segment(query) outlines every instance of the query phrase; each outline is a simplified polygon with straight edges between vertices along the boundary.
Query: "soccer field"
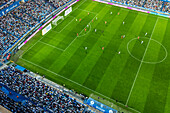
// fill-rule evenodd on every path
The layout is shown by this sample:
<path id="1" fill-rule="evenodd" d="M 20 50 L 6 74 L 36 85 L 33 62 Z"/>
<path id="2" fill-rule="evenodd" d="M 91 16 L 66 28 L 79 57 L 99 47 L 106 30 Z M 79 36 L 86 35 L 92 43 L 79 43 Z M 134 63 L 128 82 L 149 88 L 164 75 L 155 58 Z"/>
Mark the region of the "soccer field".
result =
<path id="1" fill-rule="evenodd" d="M 170 19 L 122 8 L 100 3 L 90 0 L 82 0 L 73 6 L 73 12 L 63 19 L 65 20 L 59 22 L 58 26 L 52 25 L 53 29 L 49 31 L 46 35 L 42 36 L 40 31 L 25 45 L 19 51 L 16 55 L 17 58 L 16 63 L 34 72 L 37 72 L 56 83 L 65 84 L 67 88 L 75 90 L 86 95 L 95 94 L 111 101 L 118 100 L 119 103 L 126 105 L 140 112 L 151 113 L 170 113 L 170 55 L 169 57 L 170 49 Z M 121 38 L 124 34 L 126 38 Z M 86 46 L 88 50 L 84 50 Z"/>

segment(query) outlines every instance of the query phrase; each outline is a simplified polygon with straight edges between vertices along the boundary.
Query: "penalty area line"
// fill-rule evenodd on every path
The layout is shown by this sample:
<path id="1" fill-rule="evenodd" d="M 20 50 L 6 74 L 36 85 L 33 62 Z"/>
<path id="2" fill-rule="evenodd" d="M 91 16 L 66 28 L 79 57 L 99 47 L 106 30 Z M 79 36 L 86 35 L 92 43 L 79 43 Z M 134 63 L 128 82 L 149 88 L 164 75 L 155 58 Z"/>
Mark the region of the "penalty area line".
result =
<path id="1" fill-rule="evenodd" d="M 96 14 L 98 13 L 86 10 L 79 8 L 77 9 L 80 10 L 91 13 Z"/>
<path id="2" fill-rule="evenodd" d="M 75 18 L 74 16 L 73 19 L 66 25 L 58 32 L 54 30 L 57 26 L 56 26 L 51 30 L 57 33 L 61 33 L 70 23 L 72 23 Z M 64 21 L 65 20 L 61 21 L 58 25 Z M 70 17 L 72 17 L 71 15 Z M 67 17 L 66 16 L 66 18 L 67 18 Z"/>
<path id="3" fill-rule="evenodd" d="M 36 64 L 23 58 L 19 58 L 27 62 L 40 68 L 47 71 L 60 77 L 73 83 L 84 88 L 93 92 L 94 93 L 104 97 L 115 102 L 117 101 L 113 99 L 111 99 L 111 98 L 104 95 L 100 93 L 85 86 L 83 86 L 83 85 L 76 82 L 63 76 L 52 71 L 43 67 Z M 138 112 L 140 111 L 134 109 L 130 107 L 127 107 L 130 109 L 136 112 L 140 113 L 142 112 Z M 119 104 L 124 106 L 124 104 L 119 102 L 116 103 L 120 103 Z"/>
<path id="4" fill-rule="evenodd" d="M 38 41 L 41 43 L 49 46 L 57 49 L 61 51 L 65 51 L 63 49 L 56 47 L 50 44 L 46 43 L 42 41 Z"/>
<path id="5" fill-rule="evenodd" d="M 42 39 L 44 38 L 42 36 L 41 38 L 28 49 L 27 49 L 26 53 L 25 51 L 22 55 L 21 54 L 19 58 L 23 58 L 21 57 L 25 54 L 32 48 Z"/>

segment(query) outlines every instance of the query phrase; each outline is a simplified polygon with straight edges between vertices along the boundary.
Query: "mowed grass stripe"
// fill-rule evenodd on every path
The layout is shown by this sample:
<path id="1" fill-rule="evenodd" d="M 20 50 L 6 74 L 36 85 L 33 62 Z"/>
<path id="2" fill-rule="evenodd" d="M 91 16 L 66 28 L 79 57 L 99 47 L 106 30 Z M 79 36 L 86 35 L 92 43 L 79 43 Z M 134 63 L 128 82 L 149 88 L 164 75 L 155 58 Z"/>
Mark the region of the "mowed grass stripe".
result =
<path id="1" fill-rule="evenodd" d="M 84 14 L 85 18 L 80 21 L 80 24 L 79 24 L 73 28 L 73 31 L 72 29 L 68 35 L 65 35 L 65 36 L 61 42 L 56 46 L 63 49 L 66 49 L 71 42 L 77 37 L 77 32 L 79 34 L 82 30 L 83 29 L 84 29 L 91 20 L 95 15 L 95 14 L 88 15 L 89 14 L 85 13 L 86 15 L 86 17 Z M 71 29 L 71 26 L 70 27 Z"/>
<path id="2" fill-rule="evenodd" d="M 54 28 L 52 29 L 54 30 L 48 31 L 50 32 L 46 35 L 44 36 L 47 38 L 43 38 L 42 41 L 57 47 L 63 49 L 65 49 L 74 38 L 76 37 L 77 33 L 79 33 L 82 28 L 84 28 L 84 22 L 85 24 L 87 20 L 88 22 L 88 18 L 95 16 L 93 15 L 95 14 L 87 15 L 87 12 L 83 11 L 80 11 L 76 9 L 77 10 L 75 10 L 70 14 L 66 18 L 66 20 L 63 20 L 65 21 Z M 64 24 L 66 23 L 68 24 L 66 28 L 60 33 L 57 33 L 57 28 L 62 29 L 60 30 L 64 29 L 60 27 L 64 26 L 62 24 L 66 25 Z M 70 15 L 75 14 L 76 14 L 75 19 L 75 20 L 71 21 L 73 20 L 67 19 L 68 18 L 75 18 Z M 91 7 L 95 7 L 94 6 L 93 4 L 88 4 L 90 5 L 86 6 L 87 9 Z M 80 23 L 79 20 L 81 17 L 82 21 Z M 76 23 L 76 19 L 78 20 Z"/>
<path id="3" fill-rule="evenodd" d="M 170 106 L 169 108 L 170 104 L 170 81 L 169 83 L 168 94 L 167 95 L 165 108 L 164 112 L 166 113 L 170 113 Z"/>
<path id="4" fill-rule="evenodd" d="M 67 35 L 66 33 L 64 38 L 63 36 L 63 40 L 56 46 L 63 49 L 66 49 L 68 45 L 72 42 L 77 35 L 77 33 L 80 33 L 84 27 L 88 24 L 86 23 L 90 23 L 88 22 L 92 20 L 91 19 L 96 15 L 94 14 L 92 14 L 88 15 L 88 13 L 83 11 L 84 15 L 81 15 L 83 16 L 79 18 L 83 19 L 79 22 L 80 21 L 74 22 L 71 23 L 79 23 L 75 26 L 71 26 L 70 24 L 67 28 L 68 29 L 72 29 Z M 63 33 L 65 33 L 64 31 Z"/>
<path id="5" fill-rule="evenodd" d="M 30 51 L 26 53 L 23 57 L 25 59 L 35 63 L 35 64 L 42 65 L 44 66 L 42 67 L 48 68 L 48 65 L 49 67 L 54 60 L 55 62 L 55 59 L 63 52 L 59 50 L 50 46 L 46 45 L 45 45 L 42 43 L 38 42 L 33 48 L 29 50 Z M 55 56 L 55 57 L 52 56 L 56 55 Z M 44 62 L 45 61 L 47 62 Z"/>
<path id="6" fill-rule="evenodd" d="M 107 4 L 102 4 L 98 2 L 92 1 L 92 0 L 90 1 L 94 4 L 97 4 L 95 5 L 99 7 L 97 8 L 95 8 L 90 11 L 95 12 L 97 13 L 100 12 L 100 8 L 103 7 L 107 6 L 105 5 Z M 80 6 L 80 8 L 81 8 L 81 7 Z M 118 8 L 118 7 L 117 6 L 117 8 Z"/>
<path id="7" fill-rule="evenodd" d="M 110 97 L 114 99 L 118 99 L 110 94 L 115 92 L 114 88 L 118 85 L 119 79 L 115 77 L 122 77 L 121 72 L 122 74 L 126 65 L 127 61 L 131 62 L 136 61 L 134 62 L 139 62 L 134 59 L 126 58 L 130 57 L 126 50 L 122 47 L 128 43 L 127 39 L 130 40 L 133 38 L 137 38 L 137 36 L 140 36 L 140 41 L 144 40 L 144 47 L 148 41 L 144 39 L 144 34 L 148 31 L 147 39 L 152 35 L 150 31 L 155 20 L 154 16 L 155 17 L 159 16 L 150 15 L 153 17 L 153 21 L 149 14 L 145 24 L 140 32 L 140 34 L 136 34 L 138 27 L 133 31 L 131 29 L 127 35 L 124 29 L 121 33 L 126 35 L 125 40 L 122 41 L 120 47 L 116 52 L 121 51 L 121 55 L 115 55 L 108 66 L 108 67 L 104 73 L 105 74 L 100 82 L 101 85 L 98 85 L 96 91 L 100 92 L 98 93 L 93 91 L 93 90 L 85 88 L 85 87 L 58 76 L 55 71 L 56 70 L 64 71 L 63 66 L 66 70 L 67 74 L 69 71 L 75 75 L 76 70 L 83 71 L 77 74 L 75 77 L 71 76 L 75 81 L 81 82 L 80 79 L 84 77 L 84 73 L 86 68 L 90 68 L 91 64 L 95 64 L 97 60 L 95 59 L 95 55 L 98 55 L 97 52 L 100 53 L 102 46 L 106 45 L 102 43 L 99 44 L 101 45 L 97 51 L 93 51 L 95 46 L 96 37 L 90 41 L 93 41 L 89 43 L 87 38 L 93 37 L 91 35 L 96 36 L 92 33 L 90 33 L 86 36 L 76 39 L 64 53 L 60 55 L 57 55 L 59 52 L 52 48 L 47 52 L 52 56 L 46 57 L 42 57 L 42 59 L 38 59 L 39 65 L 34 64 L 25 60 L 19 59 L 16 63 L 34 72 L 38 72 L 42 75 L 46 75 L 46 79 L 47 78 L 51 80 L 60 84 L 66 84 L 66 88 L 73 89 L 80 93 L 84 93 L 87 95 L 94 93 L 102 97 L 99 93 L 103 94 L 107 96 L 111 95 Z M 169 67 L 170 69 L 170 59 L 169 54 L 163 63 L 152 65 L 143 63 L 138 76 L 131 95 L 128 105 L 129 106 L 142 112 L 161 112 L 169 113 L 170 111 L 170 79 L 169 75 L 170 75 Z M 34 54 L 45 46 L 38 43 L 33 48 L 28 51 L 28 53 L 24 50 L 33 45 L 38 40 L 42 37 L 40 31 L 36 36 L 27 43 L 19 52 L 22 53 L 23 50 L 26 54 L 22 56 L 28 58 L 26 59 L 31 59 Z M 66 32 L 64 31 L 56 36 L 56 32 L 50 33 L 50 32 L 41 40 L 55 46 L 58 45 L 65 35 L 64 33 L 69 33 L 72 29 L 66 28 Z M 82 7 L 80 6 L 81 9 L 85 8 L 88 4 L 93 2 L 96 6 L 92 8 L 85 9 L 94 12 L 99 12 L 103 7 L 101 6 L 113 7 L 103 4 L 89 0 L 86 1 L 82 0 L 74 5 L 73 9 L 80 4 L 84 2 L 86 4 L 82 4 Z M 168 22 L 165 34 L 163 39 L 156 36 L 156 40 L 160 41 L 167 49 L 168 53 L 170 53 L 169 43 L 170 43 L 169 36 L 170 38 L 170 23 Z M 150 50 L 151 55 L 148 54 L 145 60 L 149 59 L 153 60 L 161 60 L 164 54 L 164 50 L 160 47 L 151 42 L 151 46 L 156 46 L 156 55 L 153 59 L 151 57 L 155 52 Z M 70 58 L 77 58 L 85 55 L 82 62 L 78 61 L 74 69 L 68 68 L 72 70 L 71 71 L 66 68 L 69 64 L 68 61 L 72 61 L 71 63 L 75 63 Z M 140 42 L 136 41 L 133 46 L 132 44 L 130 50 L 133 54 L 139 51 L 138 55 L 142 54 L 143 49 L 138 49 L 134 47 L 140 44 Z M 110 40 L 108 39 L 103 40 L 102 32 L 97 35 L 99 38 L 98 40 L 102 41 L 105 43 Z M 89 46 L 89 50 L 87 56 L 83 50 L 85 45 Z M 104 30 L 104 22 L 103 25 L 97 25 L 96 28 L 101 32 L 103 26 Z M 70 16 L 75 16 L 75 17 L 79 14 L 80 10 L 70 14 Z M 50 70 L 45 69 L 50 67 L 49 64 L 51 65 L 55 59 L 59 61 L 55 62 Z M 121 83 L 128 82 L 134 83 L 125 78 Z M 112 92 L 107 95 L 103 92 L 105 92 L 104 87 L 108 92 Z M 130 76 L 126 68 L 125 72 L 127 72 L 127 76 Z M 84 65 L 83 68 L 80 70 L 80 65 Z M 36 57 L 43 55 L 44 53 L 39 54 L 41 55 L 36 55 Z M 124 90 L 127 88 L 125 87 L 118 90 Z M 105 34 L 111 31 L 105 30 Z M 158 35 L 161 35 L 162 33 L 158 31 Z M 98 88 L 102 86 L 103 91 Z M 52 42 L 47 42 L 49 38 Z M 107 87 L 106 83 L 111 84 Z M 157 91 L 156 93 L 152 94 L 153 91 Z M 84 10 L 82 15 L 86 14 Z M 113 76 L 112 74 L 117 74 L 117 76 Z M 139 26 L 138 24 L 135 25 L 141 27 L 139 22 Z M 108 77 L 108 82 L 106 80 L 106 77 Z M 109 80 L 114 78 L 114 81 Z M 109 91 L 110 88 L 114 91 Z M 66 20 L 67 19 L 63 20 L 70 21 L 70 19 Z M 45 47 L 44 49 L 46 52 L 47 50 Z M 60 69 L 60 62 L 62 67 Z M 118 100 L 122 103 L 124 101 Z M 94 52 L 94 53 L 89 55 L 88 54 Z M 114 33 L 110 33 L 111 36 Z M 64 65 L 62 65 L 62 62 L 64 62 Z M 111 83 L 115 81 L 117 83 Z M 121 91 L 117 93 L 121 94 Z M 139 20 L 143 19 L 141 17 Z M 126 25 L 126 21 L 124 19 L 125 23 Z M 132 37 L 131 39 L 127 37 Z M 115 44 L 117 41 L 115 39 Z M 69 66 L 74 66 L 73 64 Z M 149 98 L 148 102 L 146 100 Z M 86 59 L 87 63 L 84 60 Z M 105 46 L 105 50 L 107 49 Z M 66 22 L 64 23 L 70 23 Z"/>
<path id="8" fill-rule="evenodd" d="M 109 11 L 108 11 L 99 18 L 98 16 L 99 19 L 94 21 L 95 25 L 97 21 L 98 24 L 94 26 L 93 22 L 91 25 L 91 28 L 92 26 L 90 33 L 90 35 L 85 36 L 86 38 L 82 44 L 79 48 L 69 60 L 62 69 L 59 73 L 59 74 L 64 76 L 68 78 L 69 77 L 70 77 L 80 64 L 86 56 L 87 55 L 85 49 L 83 48 L 88 47 L 88 53 L 98 40 L 100 36 L 101 35 L 97 33 L 101 32 L 97 30 L 99 29 L 96 30 L 99 32 L 95 33 L 94 30 L 94 29 L 100 25 L 101 25 L 102 22 L 103 24 L 105 19 L 106 21 L 106 17 L 108 21 L 110 21 L 115 17 L 113 16 L 117 15 L 117 11 L 120 9 L 118 8 L 115 9 L 109 9 Z M 112 13 L 112 16 L 110 16 L 110 12 L 113 11 L 115 11 L 113 15 Z M 81 37 L 79 38 L 83 38 L 85 37 Z M 109 15 L 110 17 L 107 16 Z"/>
<path id="9" fill-rule="evenodd" d="M 121 23 L 118 29 L 114 29 L 115 30 L 115 34 L 111 35 L 109 33 L 110 38 L 109 43 L 105 46 L 105 50 L 104 51 L 102 55 L 101 53 L 101 55 L 96 62 L 96 63 L 89 74 L 89 75 L 86 80 L 84 84 L 85 86 L 89 87 L 94 90 L 96 89 L 99 83 L 102 79 L 103 76 L 111 61 L 115 54 L 116 56 L 117 54 L 117 52 L 116 52 L 120 45 L 121 45 L 122 41 L 119 36 L 120 34 L 121 36 L 120 31 L 122 30 L 120 30 L 123 26 L 123 24 Z M 108 33 L 110 32 L 114 32 L 111 30 L 113 30 L 112 26 L 116 26 L 113 24 L 110 28 L 106 29 Z M 115 40 L 118 39 L 121 41 L 116 41 L 117 47 L 115 47 Z M 123 14 L 121 13 L 121 15 L 125 15 Z M 117 20 L 113 20 L 113 22 L 115 21 Z M 126 17 L 129 15 L 127 14 L 126 14 L 127 16 Z M 128 30 L 127 28 L 126 30 Z"/>
<path id="10" fill-rule="evenodd" d="M 163 40 L 166 29 L 167 23 L 169 21 L 158 17 L 158 22 L 151 38 L 161 43 L 162 43 L 162 39 Z M 148 61 L 148 60 L 152 62 L 152 61 L 155 62 L 153 61 L 157 62 L 158 58 L 158 55 L 161 48 L 161 45 L 151 40 L 147 51 L 145 57 L 144 56 L 144 61 Z M 165 53 L 162 55 L 165 56 Z M 150 59 L 152 60 L 149 60 Z"/>
<path id="11" fill-rule="evenodd" d="M 141 68 L 140 72 L 136 81 L 136 83 L 133 90 L 131 97 L 129 101 L 129 106 L 131 106 L 135 107 L 142 112 L 143 112 L 146 100 L 147 100 L 148 93 L 149 91 L 148 87 L 150 87 L 151 83 L 152 76 L 153 72 L 155 66 L 152 64 L 147 64 L 143 63 Z M 157 29 L 159 28 L 158 26 L 160 25 L 156 26 L 155 29 L 156 29 L 157 26 Z M 136 105 L 140 106 L 142 107 L 136 107 Z M 161 23 L 158 22 L 158 24 L 161 24 Z M 153 36 L 150 38 L 154 38 Z M 152 52 L 151 54 L 153 54 Z"/>
<path id="12" fill-rule="evenodd" d="M 113 88 L 114 90 L 114 86 L 115 86 L 120 74 L 122 68 L 119 68 L 120 62 L 120 60 L 123 58 L 119 55 L 118 54 L 118 49 L 121 44 L 122 40 L 123 41 L 120 37 L 121 37 L 123 31 L 123 34 L 127 34 L 134 21 L 134 20 L 136 17 L 138 13 L 133 11 L 129 11 L 128 15 L 127 16 L 124 20 L 125 24 L 120 26 L 120 28 L 117 32 L 112 39 L 112 43 L 110 43 L 110 48 L 109 46 L 110 51 L 109 54 L 113 54 L 115 56 L 109 61 L 111 62 L 107 69 L 106 68 L 106 72 L 105 72 L 103 77 L 99 83 L 96 89 L 96 91 L 97 91 L 109 97 L 111 97 L 112 93 Z M 101 62 L 103 62 L 102 60 Z M 115 70 L 117 71 L 114 71 Z"/>
<path id="13" fill-rule="evenodd" d="M 52 28 L 53 26 L 52 31 L 53 31 L 57 33 L 64 32 L 62 31 L 67 32 L 63 30 L 68 28 L 66 27 L 72 23 L 72 21 L 75 21 L 75 17 L 73 16 L 71 16 L 72 12 L 71 11 L 70 15 L 67 16 L 63 18 L 65 19 L 63 20 L 59 20 L 57 23 L 57 25 L 52 24 Z M 80 14 L 82 14 L 81 12 Z M 74 11 L 73 10 L 73 12 L 74 12 Z"/>
<path id="14" fill-rule="evenodd" d="M 161 71 L 161 65 L 160 68 L 159 67 L 160 64 L 156 64 L 151 67 L 153 67 L 151 70 L 150 68 L 150 73 L 147 73 L 148 76 L 153 76 L 150 85 L 151 83 L 149 90 L 148 97 L 147 95 L 147 100 L 145 105 L 144 112 L 164 112 L 164 108 L 166 103 L 166 98 L 169 85 L 169 80 L 167 80 L 167 75 L 165 74 L 166 75 L 159 74 L 160 72 L 154 72 L 155 71 L 156 71 L 155 67 L 157 67 L 158 65 L 159 71 Z M 164 35 L 165 33 L 168 20 L 164 19 L 162 19 L 158 17 L 158 23 L 156 27 L 153 35 L 152 38 L 160 41 L 161 44 L 163 39 L 164 39 Z M 154 46 L 155 45 L 149 45 L 149 47 L 152 47 L 150 50 L 153 48 L 155 48 L 158 50 L 150 51 L 148 50 L 147 53 L 148 55 L 149 53 L 151 58 L 152 56 L 152 59 L 158 59 L 158 54 L 160 50 L 160 46 L 159 48 Z M 151 102 L 155 102 L 154 103 L 150 104 Z M 145 64 L 144 66 L 147 68 L 147 67 Z M 154 54 L 155 56 L 152 55 Z M 154 99 L 157 98 L 156 100 Z"/>
<path id="15" fill-rule="evenodd" d="M 162 42 L 162 43 L 166 48 L 168 52 L 168 55 L 164 62 L 163 62 L 158 66 L 160 67 L 156 66 L 155 69 L 155 74 L 157 73 L 161 75 L 163 75 L 163 79 L 165 79 L 169 80 L 169 85 L 167 93 L 166 102 L 165 108 L 164 112 L 166 113 L 170 113 L 170 106 L 169 108 L 170 104 L 170 75 L 169 77 L 170 73 L 169 69 L 170 63 L 170 54 L 169 56 L 170 52 L 170 45 L 169 47 L 170 41 L 169 39 L 170 35 L 170 31 L 169 33 L 170 29 L 170 21 L 169 19 L 167 26 L 165 36 L 163 41 Z M 158 70 L 160 69 L 161 71 Z M 160 54 L 161 56 L 161 53 Z"/>
<path id="16" fill-rule="evenodd" d="M 72 56 L 84 41 L 86 38 L 81 37 L 77 37 L 74 42 L 75 43 L 72 43 L 68 49 L 59 57 L 49 69 L 51 70 L 55 70 L 55 72 L 59 73 L 59 72 L 64 66 L 67 62 Z M 100 11 L 102 12 L 103 11 L 104 12 L 105 11 L 107 7 L 105 7 Z M 89 21 L 90 23 L 92 22 L 90 21 Z M 97 23 L 99 22 L 97 21 L 96 21 Z M 87 22 L 86 26 L 88 24 Z M 93 19 L 92 17 L 91 20 Z M 84 30 L 83 28 L 82 30 Z"/>
<path id="17" fill-rule="evenodd" d="M 133 80 L 134 82 L 135 75 L 137 71 L 139 66 L 139 62 L 132 58 L 127 52 L 127 43 L 132 39 L 138 36 L 142 30 L 146 21 L 148 15 L 146 15 L 142 13 L 138 13 L 138 14 L 134 21 L 135 21 L 128 32 L 128 33 L 124 41 L 121 45 L 119 49 L 120 50 L 122 51 L 122 55 L 124 53 L 125 55 L 123 56 L 121 64 L 124 64 L 121 67 L 123 68 L 118 81 L 117 82 L 114 89 L 112 93 L 112 98 L 116 99 L 121 102 L 124 103 L 126 102 L 127 98 L 132 86 Z M 132 50 L 129 51 L 133 51 L 133 48 Z"/>
<path id="18" fill-rule="evenodd" d="M 150 69 L 146 69 L 146 72 L 145 70 L 142 76 L 139 72 L 139 74 L 138 77 L 134 86 L 133 91 L 131 94 L 131 98 L 129 99 L 128 106 L 130 106 L 134 108 L 134 106 L 137 110 L 142 111 L 143 111 L 144 107 L 148 92 L 148 88 L 150 85 L 150 83 L 149 78 L 150 79 L 153 77 L 148 76 L 149 79 L 148 79 L 148 80 L 144 78 L 143 75 L 146 75 L 147 77 L 147 73 L 151 70 Z M 142 31 L 141 30 L 140 36 L 142 40 L 145 39 L 144 36 L 147 31 L 148 35 L 145 37 L 150 38 L 151 35 L 155 25 L 157 18 L 157 17 L 152 16 L 154 15 L 148 15 L 147 19 Z M 143 42 L 146 43 L 148 43 L 148 39 L 147 42 Z M 138 47 L 138 45 L 135 46 Z M 146 44 L 145 47 L 146 49 Z M 139 42 L 138 44 L 140 44 Z"/>
<path id="19" fill-rule="evenodd" d="M 102 47 L 106 47 L 112 38 L 113 34 L 115 34 L 115 33 L 128 13 L 128 11 L 125 11 L 121 9 L 120 12 L 123 14 L 121 15 L 116 15 L 115 17 L 108 26 L 109 27 L 105 28 L 106 34 L 104 31 L 104 35 L 101 35 L 101 36 L 96 44 L 95 44 L 86 57 L 82 62 L 73 75 L 74 76 L 70 79 L 72 79 L 77 82 L 82 84 L 86 82 L 86 80 L 89 75 L 89 74 L 93 68 L 93 67 L 96 63 L 101 54 L 103 53 L 102 48 Z M 79 75 L 84 75 L 80 77 L 82 78 L 78 80 L 77 77 Z M 111 34 L 108 32 L 109 28 L 112 32 Z M 110 16 L 110 11 L 109 14 Z"/>
<path id="20" fill-rule="evenodd" d="M 92 25 L 93 26 L 95 26 L 93 24 L 96 24 L 95 25 L 96 26 L 94 27 L 93 28 L 91 32 L 91 34 L 90 38 L 93 37 L 94 39 L 94 36 L 96 40 L 96 37 L 98 41 L 99 37 L 100 39 L 102 34 L 98 26 L 102 23 L 104 23 L 106 16 L 107 15 L 111 12 L 108 12 L 112 9 L 107 7 L 105 8 L 107 9 L 102 10 L 98 15 L 97 17 L 98 19 L 92 23 Z M 71 77 L 71 79 L 79 83 L 83 83 L 80 81 L 82 81 L 82 77 L 84 77 L 79 75 L 83 75 L 87 73 L 83 73 L 88 71 L 85 71 L 87 66 L 90 64 L 87 62 L 86 63 L 84 62 L 86 58 L 90 56 L 90 55 L 94 53 L 91 53 L 94 46 L 94 44 L 92 47 L 87 45 L 81 45 L 83 46 L 87 46 L 88 48 L 88 53 L 86 57 L 79 65 L 80 65 L 73 74 Z M 87 42 L 83 42 L 85 43 L 83 44 L 90 43 L 91 39 L 89 39 L 88 38 Z M 120 9 L 121 8 L 114 8 L 111 10 L 116 10 L 116 11 Z M 94 29 L 98 29 L 97 30 L 97 33 L 94 32 Z M 114 16 L 116 12 L 114 13 L 113 14 L 113 18 Z M 79 69 L 80 69 L 82 70 L 80 71 L 81 70 L 77 71 Z M 84 50 L 83 50 L 84 52 L 86 51 Z"/>

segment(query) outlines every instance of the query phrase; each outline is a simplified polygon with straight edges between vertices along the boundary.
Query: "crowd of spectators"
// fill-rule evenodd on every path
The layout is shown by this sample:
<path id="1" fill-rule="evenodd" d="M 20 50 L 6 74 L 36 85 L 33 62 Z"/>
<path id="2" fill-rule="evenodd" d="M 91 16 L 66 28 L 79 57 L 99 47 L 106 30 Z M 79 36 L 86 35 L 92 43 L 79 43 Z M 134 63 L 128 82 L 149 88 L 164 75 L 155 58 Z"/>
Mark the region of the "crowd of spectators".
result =
<path id="1" fill-rule="evenodd" d="M 0 38 L 1 36 L 0 43 L 0 53 L 1 55 L 4 51 L 5 53 L 5 49 L 6 50 L 14 44 L 17 39 L 16 37 L 8 33 L 6 33 L 8 32 L 1 29 L 0 30 Z"/>
<path id="2" fill-rule="evenodd" d="M 47 17 L 50 13 L 56 10 L 56 9 L 69 2 L 71 0 L 28 0 L 27 2 L 23 3 L 12 11 L 5 15 L 1 17 L 0 18 L 0 36 L 3 37 L 0 41 L 0 55 L 12 45 L 15 41 L 21 37 L 33 27 L 37 24 L 42 20 Z M 159 0 L 116 0 L 114 1 L 120 2 L 124 4 L 135 5 L 137 6 L 165 12 L 170 13 L 170 2 L 166 2 Z M 20 0 L 0 0 L 0 10 L 9 6 L 15 2 Z"/>
<path id="3" fill-rule="evenodd" d="M 24 104 L 21 102 L 17 102 L 12 99 L 8 97 L 8 95 L 4 93 L 4 92 L 0 90 L 0 105 L 1 105 L 6 108 L 12 112 L 17 113 L 25 113 L 23 112 L 27 113 L 31 113 L 36 112 L 43 113 L 44 111 L 43 109 L 35 105 L 33 105 L 30 101 L 26 101 L 26 104 Z"/>
<path id="4" fill-rule="evenodd" d="M 46 84 L 42 82 L 37 80 L 36 78 L 31 78 L 33 77 L 29 76 L 18 70 L 13 67 L 7 67 L 7 68 L 0 70 L 0 84 L 2 84 L 6 86 L 10 89 L 14 91 L 28 99 L 37 105 L 34 107 L 39 107 L 51 112 L 60 113 L 65 113 L 63 112 L 72 113 L 78 113 L 82 112 L 86 110 L 84 105 L 78 102 L 74 99 L 70 98 L 69 95 L 68 95 L 61 91 L 51 87 Z M 11 99 L 7 99 L 7 101 L 6 103 L 10 104 L 10 102 L 8 101 L 12 101 L 12 104 L 16 104 Z M 0 94 L 2 98 L 8 98 L 7 96 L 3 96 Z M 1 104 L 4 106 L 3 103 L 0 103 Z M 89 112 L 91 111 L 86 111 Z M 3 95 L 5 95 L 4 93 Z M 38 110 L 40 110 L 39 108 Z M 3 100 L 4 102 L 4 99 Z"/>
<path id="5" fill-rule="evenodd" d="M 165 12 L 170 13 L 170 3 L 169 2 L 165 2 L 161 0 L 116 0 L 114 1 L 120 2 L 124 4 L 135 5 L 137 6 L 146 8 L 151 9 L 158 11 L 162 11 Z"/>
<path id="6" fill-rule="evenodd" d="M 51 3 L 57 8 L 58 8 L 63 5 L 69 2 L 71 0 L 49 0 L 47 1 Z"/>
<path id="7" fill-rule="evenodd" d="M 28 0 L 27 2 L 23 3 L 12 11 L 1 17 L 0 18 L 0 37 L 2 37 L 2 39 L 0 39 L 0 55 L 6 51 L 15 41 L 21 37 L 33 27 L 37 24 L 42 20 L 48 16 L 52 12 L 56 10 L 56 7 L 55 7 L 50 3 L 46 0 Z M 13 3 L 14 2 L 19 0 L 2 0 L 0 3 L 1 8 L 4 7 L 6 7 Z M 59 5 L 60 6 L 68 2 L 67 0 L 61 0 L 57 2 Z M 4 3 L 5 5 L 3 5 Z M 8 5 L 6 5 L 7 3 Z"/>
<path id="8" fill-rule="evenodd" d="M 20 37 L 28 31 L 32 26 L 28 23 L 24 22 L 20 19 L 16 17 L 10 13 L 9 13 L 5 15 L 0 18 L 0 28 L 4 29 L 5 30 L 9 33 L 17 37 Z"/>
<path id="9" fill-rule="evenodd" d="M 170 2 L 164 2 L 164 4 L 162 10 L 162 11 L 170 13 Z"/>

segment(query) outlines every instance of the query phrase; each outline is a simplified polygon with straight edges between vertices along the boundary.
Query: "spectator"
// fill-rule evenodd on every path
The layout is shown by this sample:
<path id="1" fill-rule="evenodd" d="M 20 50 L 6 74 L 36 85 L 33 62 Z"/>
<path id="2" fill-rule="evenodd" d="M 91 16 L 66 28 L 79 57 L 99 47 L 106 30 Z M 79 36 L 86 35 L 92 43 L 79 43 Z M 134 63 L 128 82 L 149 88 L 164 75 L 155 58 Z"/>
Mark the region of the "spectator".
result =
<path id="1" fill-rule="evenodd" d="M 70 98 L 69 95 L 68 95 L 64 93 L 59 90 L 55 89 L 40 81 L 25 74 L 24 73 L 17 70 L 13 67 L 7 67 L 7 68 L 0 70 L 0 75 L 3 75 L 1 76 L 0 77 L 0 84 L 6 85 L 7 87 L 21 95 L 30 100 L 30 102 L 31 102 L 35 103 L 37 105 L 33 108 L 36 110 L 42 108 L 52 112 L 62 113 L 63 112 L 73 113 L 74 112 L 79 113 L 84 111 L 85 110 L 85 106 L 81 104 L 74 99 Z M 16 110 L 20 108 L 18 108 L 14 109 L 14 108 L 11 109 L 14 110 L 12 109 Z M 9 104 L 10 102 L 5 102 Z M 31 105 L 32 107 L 33 105 L 31 103 L 30 103 Z M 6 95 L 5 98 L 8 98 Z M 0 103 L 4 106 L 6 106 L 2 104 L 3 103 Z M 13 103 L 15 103 L 16 102 L 11 102 Z M 12 101 L 14 100 L 9 100 Z M 21 106 L 23 107 L 22 104 Z M 31 108 L 30 110 L 32 110 Z M 4 99 L 3 100 L 4 102 Z"/>

